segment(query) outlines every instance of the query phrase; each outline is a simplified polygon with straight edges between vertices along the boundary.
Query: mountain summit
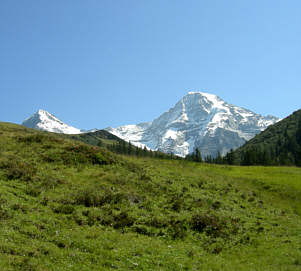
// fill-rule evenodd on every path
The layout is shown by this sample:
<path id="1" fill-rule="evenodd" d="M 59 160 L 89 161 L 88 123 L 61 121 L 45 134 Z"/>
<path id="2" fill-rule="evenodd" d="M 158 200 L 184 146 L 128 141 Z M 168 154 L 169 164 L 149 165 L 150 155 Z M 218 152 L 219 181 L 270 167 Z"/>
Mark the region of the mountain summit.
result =
<path id="1" fill-rule="evenodd" d="M 230 149 L 234 149 L 242 145 L 257 134 L 264 130 L 270 125 L 279 121 L 279 118 L 272 116 L 262 116 L 251 111 L 228 103 L 217 96 L 212 94 L 201 92 L 190 92 L 168 111 L 164 113 L 156 119 L 151 122 L 142 123 L 135 125 L 128 125 L 115 128 L 107 128 L 107 130 L 115 135 L 136 145 L 145 146 L 153 150 L 159 150 L 167 153 L 171 152 L 182 157 L 192 152 L 198 147 L 202 154 L 215 156 L 219 153 L 223 154 L 227 153 Z"/>
<path id="2" fill-rule="evenodd" d="M 68 125 L 64 123 L 56 117 L 48 112 L 40 109 L 34 114 L 29 118 L 25 120 L 22 124 L 23 125 L 27 127 L 51 132 L 69 134 L 78 134 L 82 132 L 81 130 Z"/>

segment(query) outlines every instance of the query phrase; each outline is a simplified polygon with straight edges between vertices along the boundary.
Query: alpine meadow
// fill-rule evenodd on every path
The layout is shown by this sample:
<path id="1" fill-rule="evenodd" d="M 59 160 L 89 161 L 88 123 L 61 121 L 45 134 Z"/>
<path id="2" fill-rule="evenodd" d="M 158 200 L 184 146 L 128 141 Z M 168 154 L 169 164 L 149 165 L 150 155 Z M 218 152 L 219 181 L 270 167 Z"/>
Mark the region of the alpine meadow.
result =
<path id="1" fill-rule="evenodd" d="M 82 0 L 20 1 L 0 0 L 0 271 L 260 271 L 301 271 L 301 33 L 301 1 L 224 0 L 151 0 Z"/>
<path id="2" fill-rule="evenodd" d="M 159 158 L 129 156 L 114 154 L 104 148 L 88 145 L 59 134 L 39 131 L 8 123 L 1 123 L 0 147 L 1 197 L 0 221 L 1 225 L 0 260 L 0 270 L 273 270 L 297 270 L 301 267 L 300 233 L 301 197 L 300 168 L 290 167 L 249 167 L 217 165 Z"/>

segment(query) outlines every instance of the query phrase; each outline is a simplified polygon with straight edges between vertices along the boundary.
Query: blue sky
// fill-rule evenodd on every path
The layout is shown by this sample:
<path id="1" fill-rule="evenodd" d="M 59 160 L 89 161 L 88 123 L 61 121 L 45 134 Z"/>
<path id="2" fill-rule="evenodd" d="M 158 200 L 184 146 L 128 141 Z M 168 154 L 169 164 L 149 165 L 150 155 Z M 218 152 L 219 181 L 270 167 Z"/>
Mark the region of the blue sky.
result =
<path id="1" fill-rule="evenodd" d="M 86 129 L 137 123 L 154 119 L 172 106 L 189 91 L 205 91 L 216 94 L 230 103 L 247 108 L 264 115 L 272 114 L 283 118 L 301 107 L 301 1 L 253 0 L 248 1 L 232 0 L 185 1 L 181 0 L 84 0 L 28 0 L 24 1 L 10 0 L 0 0 L 0 121 L 20 123 L 39 108 L 47 110 L 73 126 Z"/>

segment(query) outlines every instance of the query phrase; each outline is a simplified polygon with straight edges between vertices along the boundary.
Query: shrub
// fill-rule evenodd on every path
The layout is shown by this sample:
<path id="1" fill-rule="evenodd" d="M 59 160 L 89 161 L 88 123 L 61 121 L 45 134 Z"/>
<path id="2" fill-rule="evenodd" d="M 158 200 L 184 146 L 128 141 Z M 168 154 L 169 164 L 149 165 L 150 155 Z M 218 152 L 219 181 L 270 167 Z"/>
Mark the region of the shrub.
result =
<path id="1" fill-rule="evenodd" d="M 73 145 L 65 148 L 66 152 L 62 153 L 64 154 L 65 161 L 68 162 L 68 158 L 72 160 L 72 162 L 81 163 L 89 163 L 102 165 L 107 164 L 109 163 L 106 157 L 101 153 L 99 151 L 97 148 L 84 145 Z"/>
<path id="2" fill-rule="evenodd" d="M 81 210 L 77 209 L 73 212 L 72 216 L 73 218 L 73 219 L 78 225 L 82 226 L 88 224 L 88 220 L 86 216 L 83 215 Z"/>
<path id="3" fill-rule="evenodd" d="M 19 179 L 26 182 L 31 181 L 37 170 L 36 169 L 34 165 L 25 161 L 23 161 L 14 156 L 4 159 L 0 160 L 0 167 L 3 171 L 5 176 L 8 180 Z"/>
<path id="4" fill-rule="evenodd" d="M 173 239 L 184 239 L 187 235 L 187 229 L 185 221 L 181 220 L 173 220 L 173 218 L 170 222 L 171 225 L 169 226 L 168 233 Z"/>
<path id="5" fill-rule="evenodd" d="M 145 198 L 138 194 L 131 192 L 130 191 L 127 195 L 127 197 L 128 201 L 134 204 L 137 204 L 142 203 L 145 199 Z"/>
<path id="6" fill-rule="evenodd" d="M 101 211 L 97 208 L 88 208 L 90 209 L 84 212 L 83 211 L 83 215 L 85 215 L 87 217 L 88 225 L 91 226 L 97 223 L 98 221 L 101 224 L 107 225 L 107 223 L 105 223 L 102 220 L 103 216 Z M 101 223 L 102 221 L 103 223 Z"/>
<path id="7" fill-rule="evenodd" d="M 148 228 L 142 225 L 137 225 L 132 229 L 139 234 L 150 236 L 152 235 L 150 231 L 149 232 Z"/>
<path id="8" fill-rule="evenodd" d="M 213 214 L 208 213 L 204 214 L 203 214 L 198 213 L 193 215 L 190 221 L 190 225 L 193 230 L 195 231 L 202 232 L 206 232 L 206 234 L 211 235 L 215 237 L 223 235 L 225 228 L 226 230 L 226 225 L 225 220 L 222 219 Z"/>
<path id="9" fill-rule="evenodd" d="M 62 163 L 66 165 L 77 166 L 82 164 L 104 165 L 113 163 L 114 161 L 110 155 L 103 150 L 100 152 L 99 148 L 83 145 L 70 145 L 60 149 L 51 149 L 46 153 L 43 154 L 42 157 L 45 162 L 51 162 Z"/>
<path id="10" fill-rule="evenodd" d="M 20 136 L 16 139 L 20 142 L 27 143 L 41 143 L 50 142 L 54 142 L 58 143 L 62 141 L 61 139 L 56 138 L 53 136 L 41 134 L 32 134 L 34 135 L 25 136 L 25 137 Z"/>
<path id="11" fill-rule="evenodd" d="M 78 204 L 85 205 L 86 207 L 90 207 L 101 206 L 105 203 L 105 199 L 103 194 L 99 191 L 89 187 L 90 188 L 87 188 L 78 192 L 75 198 L 75 202 Z"/>
<path id="12" fill-rule="evenodd" d="M 27 213 L 28 211 L 28 210 L 27 206 L 23 205 L 24 204 L 14 203 L 11 207 L 11 209 L 16 211 L 20 211 L 24 213 Z"/>
<path id="13" fill-rule="evenodd" d="M 0 207 L 0 220 L 3 220 L 11 218 L 11 214 L 8 209 L 4 208 L 1 206 Z"/>
<path id="14" fill-rule="evenodd" d="M 34 271 L 39 270 L 38 267 L 38 265 L 34 263 L 33 258 L 33 257 L 24 255 L 24 256 L 19 258 L 13 262 L 13 266 L 17 269 L 15 270 L 30 271 Z"/>
<path id="15" fill-rule="evenodd" d="M 28 184 L 25 190 L 25 192 L 26 194 L 31 196 L 33 197 L 37 197 L 41 194 L 43 190 L 39 185 L 30 183 L 31 184 Z"/>
<path id="16" fill-rule="evenodd" d="M 98 154 L 97 152 L 93 158 L 93 161 L 91 161 L 95 164 L 101 164 L 99 165 L 107 164 L 107 159 L 102 155 L 104 154 L 102 154 L 98 152 Z"/>
<path id="17" fill-rule="evenodd" d="M 11 213 L 7 207 L 7 200 L 3 198 L 0 195 L 0 221 L 6 219 L 10 218 L 12 217 Z"/>
<path id="18" fill-rule="evenodd" d="M 57 213 L 68 214 L 72 214 L 74 211 L 74 206 L 73 206 L 69 204 L 65 205 L 64 204 L 60 205 L 54 208 L 54 212 Z"/>
<path id="19" fill-rule="evenodd" d="M 129 216 L 129 214 L 125 211 L 121 211 L 121 212 L 115 215 L 114 216 L 114 220 L 113 227 L 116 229 L 124 228 L 125 227 L 129 227 L 133 225 L 135 221 L 133 217 Z"/>
<path id="20" fill-rule="evenodd" d="M 221 202 L 219 201 L 215 201 L 214 203 L 213 201 L 212 208 L 215 209 L 219 209 L 221 206 Z"/>
<path id="21" fill-rule="evenodd" d="M 164 228 L 168 226 L 169 225 L 169 221 L 168 221 L 167 217 L 162 217 L 152 216 L 150 220 L 147 222 L 147 226 L 148 225 L 152 227 L 159 228 Z"/>
<path id="22" fill-rule="evenodd" d="M 102 189 L 102 191 L 99 187 L 95 186 L 92 186 L 87 188 L 83 190 L 78 191 L 76 195 L 75 196 L 75 203 L 84 205 L 87 207 L 100 207 L 104 205 L 105 204 L 117 204 L 124 200 L 128 201 L 127 197 L 124 193 L 118 192 L 112 192 L 111 190 L 107 189 Z"/>
<path id="23" fill-rule="evenodd" d="M 60 179 L 53 175 L 43 175 L 45 176 L 40 176 L 35 179 L 35 180 L 40 182 L 40 186 L 46 189 L 52 189 L 59 185 L 64 183 L 64 180 Z"/>
<path id="24" fill-rule="evenodd" d="M 177 212 L 179 212 L 182 208 L 184 204 L 184 198 L 179 195 L 173 195 L 171 199 L 171 209 Z"/>
<path id="25" fill-rule="evenodd" d="M 112 226 L 116 229 L 120 229 L 126 227 L 130 227 L 134 224 L 135 220 L 134 218 L 129 215 L 127 211 L 120 211 L 116 213 L 113 213 L 112 209 L 101 209 L 94 207 L 96 208 L 90 208 L 83 211 L 82 210 L 82 215 L 87 218 L 85 219 L 81 218 L 77 211 L 74 217 L 77 220 L 78 224 L 85 222 L 90 226 L 92 226 L 96 224 L 100 224 L 106 226 Z"/>

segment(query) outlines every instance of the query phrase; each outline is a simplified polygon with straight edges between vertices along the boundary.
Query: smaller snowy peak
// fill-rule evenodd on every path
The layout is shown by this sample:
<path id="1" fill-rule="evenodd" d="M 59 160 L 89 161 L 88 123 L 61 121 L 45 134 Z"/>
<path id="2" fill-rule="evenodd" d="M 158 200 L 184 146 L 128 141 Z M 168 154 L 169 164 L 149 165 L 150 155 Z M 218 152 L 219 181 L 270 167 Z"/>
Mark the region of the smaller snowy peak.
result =
<path id="1" fill-rule="evenodd" d="M 29 128 L 58 133 L 71 134 L 79 134 L 83 132 L 81 130 L 66 124 L 56 117 L 45 110 L 39 109 L 37 112 L 30 117 L 25 120 L 22 124 L 23 125 Z"/>

